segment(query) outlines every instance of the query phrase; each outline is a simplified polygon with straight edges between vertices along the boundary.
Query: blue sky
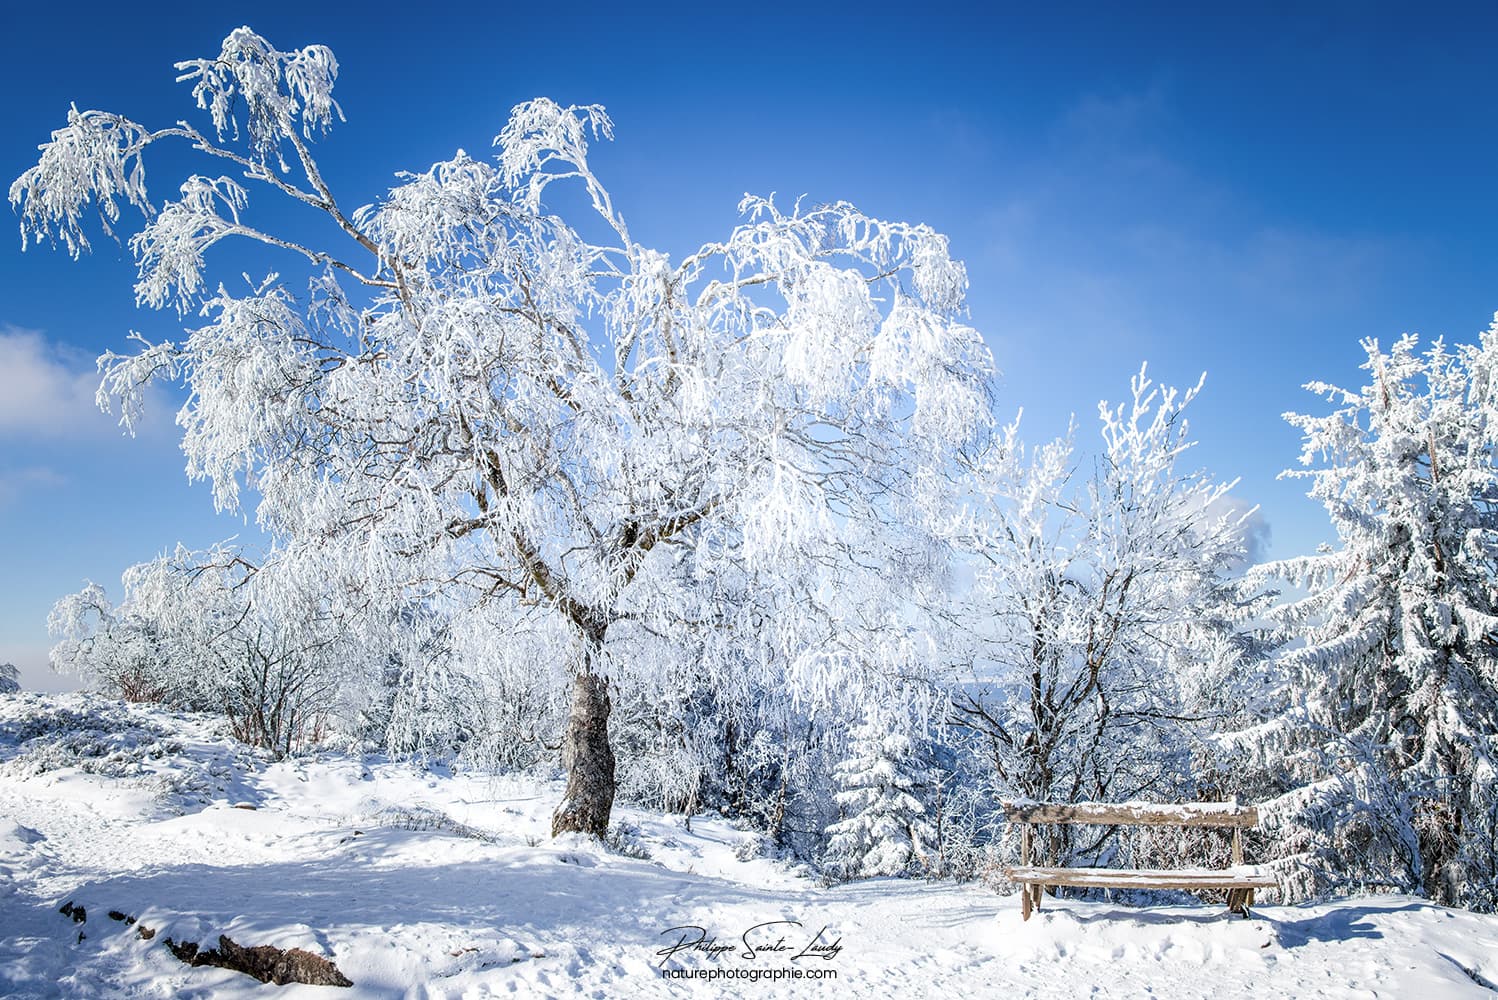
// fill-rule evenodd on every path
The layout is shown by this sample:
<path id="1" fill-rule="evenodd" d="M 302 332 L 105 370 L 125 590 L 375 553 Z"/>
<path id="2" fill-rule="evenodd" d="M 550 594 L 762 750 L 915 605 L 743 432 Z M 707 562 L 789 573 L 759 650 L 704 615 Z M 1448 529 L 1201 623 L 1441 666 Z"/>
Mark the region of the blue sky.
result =
<path id="1" fill-rule="evenodd" d="M 947 233 L 970 269 L 972 316 L 1003 368 L 1002 409 L 1024 408 L 1029 439 L 1058 434 L 1074 411 L 1090 447 L 1097 400 L 1121 397 L 1142 360 L 1166 382 L 1208 381 L 1193 420 L 1198 464 L 1240 482 L 1235 495 L 1261 507 L 1278 557 L 1330 540 L 1321 512 L 1276 473 L 1296 462 L 1298 439 L 1279 414 L 1319 405 L 1298 386 L 1313 377 L 1355 383 L 1361 336 L 1388 343 L 1404 331 L 1471 341 L 1498 309 L 1498 259 L 1489 246 L 1498 216 L 1494 179 L 1498 80 L 1490 71 L 1498 8 L 1327 4 L 1308 14 L 1292 5 L 1222 16 L 1191 6 L 1073 5 L 1039 16 L 1034 6 L 738 6 L 730 8 L 453 5 L 199 5 L 185 13 L 144 5 L 32 4 L 8 9 L 0 49 L 0 171 L 8 182 L 33 162 L 35 145 L 62 122 L 70 101 L 158 124 L 195 114 L 171 63 L 214 53 L 227 31 L 246 21 L 282 49 L 325 42 L 341 61 L 338 96 L 349 121 L 321 144 L 322 161 L 346 205 L 373 201 L 401 169 L 420 169 L 462 147 L 479 155 L 517 102 L 537 95 L 608 106 L 618 137 L 595 161 L 637 237 L 678 254 L 727 232 L 744 192 L 851 200 L 870 213 L 928 223 Z M 246 530 L 241 520 L 214 515 L 207 489 L 186 484 L 166 398 L 140 439 L 126 440 L 92 406 L 92 358 L 136 328 L 154 338 L 175 336 L 176 317 L 134 310 L 129 257 L 105 240 L 81 263 L 42 249 L 20 253 L 18 236 L 0 246 L 0 660 L 17 662 L 29 686 L 46 686 L 44 617 L 53 600 L 94 578 L 117 595 L 120 570 L 181 540 L 196 547 Z M 158 163 L 158 195 L 181 179 Z"/>

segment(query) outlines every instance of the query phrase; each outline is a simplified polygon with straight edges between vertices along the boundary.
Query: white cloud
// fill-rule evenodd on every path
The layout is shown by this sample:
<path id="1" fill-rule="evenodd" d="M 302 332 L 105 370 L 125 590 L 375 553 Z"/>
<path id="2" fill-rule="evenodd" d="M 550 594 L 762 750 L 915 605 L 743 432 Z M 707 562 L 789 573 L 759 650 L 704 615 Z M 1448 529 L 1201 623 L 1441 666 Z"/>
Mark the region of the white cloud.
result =
<path id="1" fill-rule="evenodd" d="M 66 479 L 62 474 L 48 467 L 26 467 L 15 469 L 0 469 L 0 508 L 4 507 L 25 493 L 35 489 L 53 488 L 65 485 Z"/>
<path id="2" fill-rule="evenodd" d="M 40 435 L 50 438 L 75 437 L 81 434 L 94 435 L 111 422 L 99 411 L 94 401 L 98 378 L 90 359 L 81 352 L 50 342 L 38 332 L 0 326 L 0 435 Z"/>
<path id="3" fill-rule="evenodd" d="M 1065 144 L 1080 144 L 1090 148 L 1127 146 L 1136 148 L 1147 133 L 1156 132 L 1173 123 L 1175 118 L 1167 87 L 1162 80 L 1157 79 L 1144 89 L 1106 94 L 1094 93 L 1083 94 L 1059 117 L 1053 128 L 1056 138 Z"/>
<path id="4" fill-rule="evenodd" d="M 1234 520 L 1242 518 L 1239 530 L 1245 557 L 1239 569 L 1243 569 L 1263 561 L 1267 558 L 1272 536 L 1270 525 L 1261 508 L 1232 494 L 1225 494 L 1206 507 L 1209 518 L 1225 517 Z"/>
<path id="5" fill-rule="evenodd" d="M 102 413 L 94 400 L 100 379 L 93 354 L 49 339 L 40 332 L 0 324 L 0 438 L 39 438 L 50 441 L 121 436 L 117 415 Z M 148 403 L 146 426 L 171 414 Z"/>

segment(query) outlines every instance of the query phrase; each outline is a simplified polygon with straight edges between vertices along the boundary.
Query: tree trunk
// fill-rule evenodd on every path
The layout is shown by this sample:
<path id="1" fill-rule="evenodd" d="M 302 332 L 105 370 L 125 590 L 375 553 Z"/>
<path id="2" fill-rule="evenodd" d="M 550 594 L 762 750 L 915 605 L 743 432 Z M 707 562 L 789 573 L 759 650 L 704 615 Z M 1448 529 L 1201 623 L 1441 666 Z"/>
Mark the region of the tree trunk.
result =
<path id="1" fill-rule="evenodd" d="M 574 680 L 570 713 L 563 740 L 562 759 L 568 778 L 564 798 L 553 814 L 552 833 L 554 837 L 563 833 L 578 832 L 601 838 L 606 834 L 615 790 L 615 760 L 609 741 L 607 725 L 611 707 L 606 678 L 592 672 L 591 663 L 586 663 Z"/>

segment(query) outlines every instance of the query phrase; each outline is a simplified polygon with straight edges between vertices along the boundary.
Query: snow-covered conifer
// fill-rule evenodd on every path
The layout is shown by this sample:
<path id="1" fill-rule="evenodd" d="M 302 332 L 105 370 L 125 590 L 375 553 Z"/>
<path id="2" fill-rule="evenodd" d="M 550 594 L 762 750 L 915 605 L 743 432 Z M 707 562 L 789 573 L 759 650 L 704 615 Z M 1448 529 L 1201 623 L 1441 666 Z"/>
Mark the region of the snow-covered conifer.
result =
<path id="1" fill-rule="evenodd" d="M 911 738 L 902 721 L 877 704 L 870 704 L 851 734 L 847 755 L 834 769 L 837 788 L 835 799 L 844 818 L 828 827 L 827 858 L 831 869 L 849 877 L 906 875 L 925 861 L 936 838 L 921 801 L 914 795 L 922 777 Z"/>
<path id="2" fill-rule="evenodd" d="M 1387 354 L 1372 339 L 1364 342 L 1368 382 L 1351 391 L 1318 381 L 1306 386 L 1335 406 L 1326 415 L 1286 415 L 1305 434 L 1299 475 L 1329 513 L 1338 543 L 1315 555 L 1267 564 L 1251 575 L 1257 583 L 1282 579 L 1306 592 L 1273 610 L 1283 648 L 1276 660 L 1288 692 L 1280 718 L 1267 721 L 1262 735 L 1283 751 L 1301 778 L 1274 810 L 1298 830 L 1299 845 L 1317 864 L 1324 885 L 1346 890 L 1381 884 L 1421 892 L 1441 901 L 1491 909 L 1498 905 L 1498 771 L 1498 437 L 1498 325 L 1497 321 L 1475 344 L 1450 348 L 1438 340 L 1422 352 L 1413 336 L 1402 337 Z"/>

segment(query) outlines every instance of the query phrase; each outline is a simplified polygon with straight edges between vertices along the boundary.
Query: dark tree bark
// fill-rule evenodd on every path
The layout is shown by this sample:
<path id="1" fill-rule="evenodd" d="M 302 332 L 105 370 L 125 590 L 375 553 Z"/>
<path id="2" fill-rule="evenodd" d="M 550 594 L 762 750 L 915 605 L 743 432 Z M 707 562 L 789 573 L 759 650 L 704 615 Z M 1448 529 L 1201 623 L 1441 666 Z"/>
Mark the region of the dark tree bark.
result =
<path id="1" fill-rule="evenodd" d="M 553 814 L 552 836 L 574 831 L 602 838 L 607 831 L 615 790 L 615 759 L 609 742 L 608 721 L 611 710 L 607 679 L 593 672 L 589 661 L 574 679 L 570 713 L 563 739 L 562 762 L 568 777 L 564 798 Z"/>

